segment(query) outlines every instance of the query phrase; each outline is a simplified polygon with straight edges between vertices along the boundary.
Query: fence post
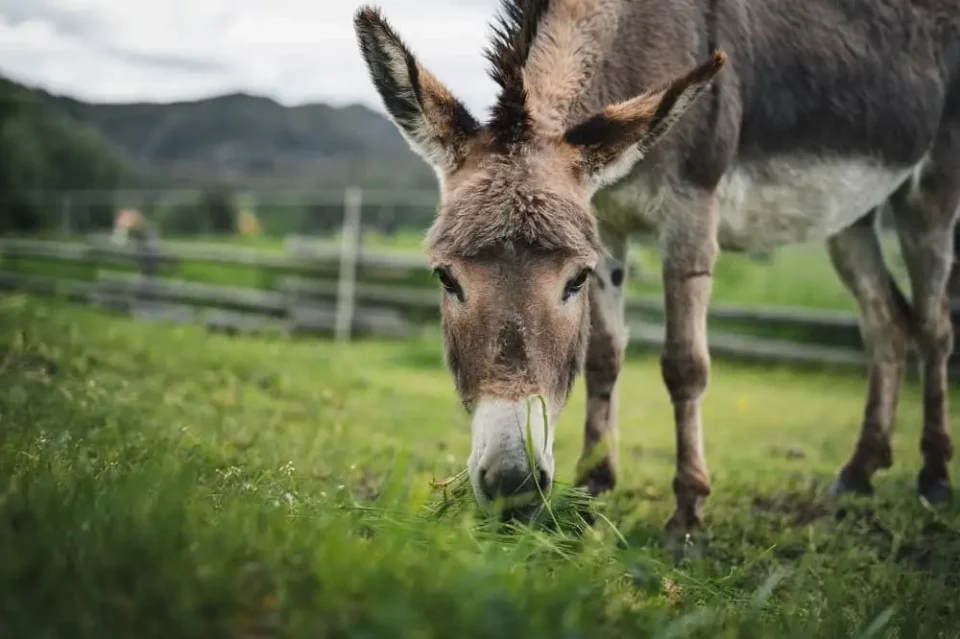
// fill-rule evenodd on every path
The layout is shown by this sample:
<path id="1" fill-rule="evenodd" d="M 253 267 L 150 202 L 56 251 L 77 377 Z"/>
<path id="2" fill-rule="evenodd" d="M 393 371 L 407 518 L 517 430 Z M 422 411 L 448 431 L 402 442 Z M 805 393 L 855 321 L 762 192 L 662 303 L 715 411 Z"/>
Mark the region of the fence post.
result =
<path id="1" fill-rule="evenodd" d="M 338 278 L 338 286 L 335 321 L 335 340 L 340 341 L 349 341 L 354 316 L 355 302 L 356 273 L 361 250 L 362 239 L 361 218 L 361 190 L 357 187 L 350 187 L 345 191 L 344 204 L 344 212 Z"/>
<path id="2" fill-rule="evenodd" d="M 158 230 L 153 223 L 141 218 L 142 227 L 136 235 L 136 257 L 140 273 L 139 292 L 138 297 L 145 301 L 154 301 L 154 295 L 159 261 L 157 257 L 159 236 Z"/>

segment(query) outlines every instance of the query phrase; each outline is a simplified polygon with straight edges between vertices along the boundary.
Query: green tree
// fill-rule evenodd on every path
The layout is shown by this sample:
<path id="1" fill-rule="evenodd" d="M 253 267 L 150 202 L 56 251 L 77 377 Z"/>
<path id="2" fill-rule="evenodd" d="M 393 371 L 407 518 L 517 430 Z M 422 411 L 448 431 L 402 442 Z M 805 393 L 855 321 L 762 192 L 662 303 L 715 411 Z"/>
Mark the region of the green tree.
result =
<path id="1" fill-rule="evenodd" d="M 0 232 L 32 231 L 52 226 L 59 217 L 49 207 L 58 199 L 52 196 L 63 190 L 96 190 L 109 193 L 120 187 L 128 177 L 127 169 L 101 137 L 86 126 L 55 112 L 24 87 L 0 78 Z M 90 222 L 99 227 L 109 227 L 114 213 L 108 205 L 91 210 Z"/>

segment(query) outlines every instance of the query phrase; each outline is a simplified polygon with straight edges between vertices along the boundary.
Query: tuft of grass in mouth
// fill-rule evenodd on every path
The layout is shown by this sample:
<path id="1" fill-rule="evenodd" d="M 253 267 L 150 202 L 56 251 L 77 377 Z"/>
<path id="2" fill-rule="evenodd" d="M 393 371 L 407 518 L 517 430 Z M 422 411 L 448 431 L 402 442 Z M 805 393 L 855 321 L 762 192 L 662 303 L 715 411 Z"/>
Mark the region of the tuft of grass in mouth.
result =
<path id="1" fill-rule="evenodd" d="M 554 485 L 548 496 L 539 484 L 538 473 L 534 472 L 535 466 L 531 425 L 531 406 L 528 400 L 525 428 L 526 454 L 531 480 L 535 483 L 536 491 L 532 496 L 524 495 L 523 512 L 528 514 L 522 523 L 502 521 L 501 517 L 490 518 L 488 513 L 481 513 L 466 469 L 447 479 L 432 482 L 430 487 L 441 493 L 439 499 L 427 506 L 428 513 L 436 518 L 474 516 L 481 522 L 505 524 L 509 527 L 524 525 L 536 530 L 548 531 L 576 537 L 580 537 L 597 515 L 597 500 L 579 488 L 565 484 Z M 547 417 L 546 403 L 542 397 L 538 397 L 542 413 L 545 446 L 547 442 Z M 501 515 L 509 502 L 499 502 L 491 509 L 494 514 Z"/>
<path id="2" fill-rule="evenodd" d="M 439 494 L 437 499 L 426 506 L 427 515 L 439 519 L 453 519 L 471 517 L 482 527 L 503 525 L 507 530 L 523 527 L 575 537 L 580 537 L 598 515 L 598 500 L 577 487 L 565 484 L 555 484 L 549 495 L 541 497 L 542 493 L 533 496 L 534 503 L 529 506 L 530 516 L 525 522 L 503 521 L 497 516 L 501 509 L 496 506 L 489 512 L 483 512 L 474 495 L 468 472 L 464 470 L 450 478 L 432 482 L 431 486 Z"/>

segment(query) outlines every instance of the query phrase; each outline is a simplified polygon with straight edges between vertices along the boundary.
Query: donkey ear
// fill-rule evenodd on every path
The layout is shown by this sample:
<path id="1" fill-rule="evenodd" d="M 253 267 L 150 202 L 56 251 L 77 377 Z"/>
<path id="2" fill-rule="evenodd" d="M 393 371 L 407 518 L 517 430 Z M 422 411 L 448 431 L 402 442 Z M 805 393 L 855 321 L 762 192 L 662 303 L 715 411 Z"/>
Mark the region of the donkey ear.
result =
<path id="1" fill-rule="evenodd" d="M 695 101 L 708 87 L 727 61 L 725 53 L 718 50 L 707 60 L 686 74 L 661 87 L 629 100 L 608 106 L 600 112 L 567 130 L 564 135 L 565 141 L 579 151 L 581 176 L 596 189 L 615 182 L 626 175 L 670 129 Z"/>
<path id="2" fill-rule="evenodd" d="M 360 49 L 373 82 L 392 120 L 415 152 L 422 156 L 441 176 L 457 168 L 465 156 L 467 144 L 480 128 L 476 120 L 439 80 L 422 67 L 377 9 L 365 5 L 355 15 L 354 23 Z"/>

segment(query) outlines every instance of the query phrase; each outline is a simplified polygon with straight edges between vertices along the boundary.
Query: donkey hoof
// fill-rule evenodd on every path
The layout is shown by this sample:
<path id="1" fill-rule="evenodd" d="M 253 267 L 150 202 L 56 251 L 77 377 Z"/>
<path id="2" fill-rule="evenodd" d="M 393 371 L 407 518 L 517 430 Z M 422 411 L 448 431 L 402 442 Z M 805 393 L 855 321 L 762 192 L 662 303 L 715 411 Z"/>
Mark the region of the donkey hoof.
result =
<path id="1" fill-rule="evenodd" d="M 612 491 L 613 487 L 612 484 L 590 478 L 588 478 L 576 485 L 577 489 L 593 498 L 597 498 L 604 493 Z"/>
<path id="2" fill-rule="evenodd" d="M 863 495 L 864 496 L 873 494 L 873 488 L 868 478 L 862 475 L 858 476 L 845 469 L 840 471 L 826 493 L 828 497 L 835 498 L 845 494 Z"/>
<path id="3" fill-rule="evenodd" d="M 926 500 L 930 505 L 940 505 L 948 503 L 952 500 L 952 488 L 948 480 L 944 479 L 927 481 L 921 476 L 918 482 L 919 491 L 921 498 Z"/>
<path id="4" fill-rule="evenodd" d="M 577 487 L 592 497 L 597 497 L 603 493 L 612 491 L 615 486 L 616 482 L 615 476 L 608 460 L 606 460 L 599 465 L 582 474 L 578 480 Z"/>

